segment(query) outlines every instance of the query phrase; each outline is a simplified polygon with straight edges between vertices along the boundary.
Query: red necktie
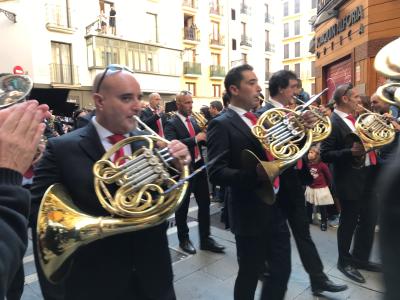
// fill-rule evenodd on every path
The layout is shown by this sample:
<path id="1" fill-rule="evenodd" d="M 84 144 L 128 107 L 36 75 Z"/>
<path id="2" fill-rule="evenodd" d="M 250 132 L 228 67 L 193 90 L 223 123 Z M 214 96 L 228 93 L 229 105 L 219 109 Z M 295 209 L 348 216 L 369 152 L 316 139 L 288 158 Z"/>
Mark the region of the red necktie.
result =
<path id="1" fill-rule="evenodd" d="M 164 136 L 163 128 L 161 123 L 161 119 L 157 119 L 156 123 L 158 128 L 158 133 L 161 137 L 165 137 Z"/>
<path id="2" fill-rule="evenodd" d="M 188 128 L 190 136 L 190 137 L 194 137 L 196 136 L 195 131 L 191 122 L 189 118 L 190 117 L 186 117 L 186 121 Z M 199 155 L 200 155 L 199 149 L 197 145 L 195 145 L 194 152 L 195 160 L 198 159 Z"/>
<path id="3" fill-rule="evenodd" d="M 244 114 L 244 116 L 250 120 L 253 126 L 256 125 L 257 121 L 257 116 L 253 113 L 249 111 Z M 273 185 L 275 189 L 278 189 L 279 185 L 279 176 L 274 179 Z M 274 158 L 270 152 L 266 151 L 265 151 L 268 161 L 273 161 L 274 159 Z"/>
<path id="4" fill-rule="evenodd" d="M 28 170 L 24 173 L 23 177 L 28 178 L 26 179 L 31 179 L 34 175 L 33 168 L 31 165 Z"/>
<path id="5" fill-rule="evenodd" d="M 368 155 L 370 160 L 370 164 L 372 165 L 376 165 L 377 161 L 377 159 L 375 151 L 372 151 L 368 152 Z M 355 126 L 356 121 L 353 115 L 349 114 L 346 118 L 351 121 L 354 126 Z"/>
<path id="6" fill-rule="evenodd" d="M 113 145 L 126 138 L 124 135 L 119 134 L 115 134 L 106 138 L 111 142 Z M 124 152 L 123 147 L 121 147 L 115 152 L 113 162 L 116 163 L 118 159 L 124 156 L 125 155 Z M 125 159 L 123 159 L 119 161 L 118 165 L 121 165 L 125 163 Z"/>

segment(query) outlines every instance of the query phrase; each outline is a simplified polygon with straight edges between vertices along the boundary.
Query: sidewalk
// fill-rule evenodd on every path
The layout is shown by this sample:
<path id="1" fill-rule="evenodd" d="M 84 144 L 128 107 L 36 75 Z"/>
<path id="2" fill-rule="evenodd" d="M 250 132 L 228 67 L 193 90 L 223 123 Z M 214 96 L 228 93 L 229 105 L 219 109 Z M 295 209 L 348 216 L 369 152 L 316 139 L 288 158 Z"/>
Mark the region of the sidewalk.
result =
<path id="1" fill-rule="evenodd" d="M 233 299 L 233 287 L 237 272 L 236 251 L 234 237 L 229 231 L 224 230 L 219 222 L 218 204 L 214 204 L 212 210 L 212 233 L 215 239 L 226 247 L 226 254 L 216 254 L 198 249 L 198 234 L 196 216 L 197 211 L 192 204 L 189 223 L 191 239 L 198 250 L 196 255 L 187 255 L 179 250 L 175 226 L 169 229 L 168 234 L 175 278 L 175 288 L 177 299 L 188 300 L 196 299 L 207 300 L 226 300 Z M 311 233 L 325 267 L 325 271 L 335 283 L 346 283 L 350 288 L 342 293 L 325 293 L 323 298 L 312 296 L 308 277 L 303 268 L 295 245 L 292 238 L 292 270 L 286 299 L 306 300 L 311 299 L 320 299 L 341 300 L 347 299 L 364 300 L 368 299 L 373 300 L 382 298 L 383 288 L 381 274 L 364 271 L 360 271 L 365 277 L 367 282 L 363 284 L 357 284 L 346 277 L 336 269 L 337 254 L 336 229 L 330 228 L 325 232 L 320 231 L 319 227 L 311 225 Z M 30 245 L 24 260 L 26 279 L 26 284 L 22 300 L 35 300 L 42 299 L 34 265 L 32 253 L 32 245 Z M 379 261 L 377 248 L 375 244 L 372 255 L 372 261 Z M 260 291 L 258 288 L 256 300 Z"/>

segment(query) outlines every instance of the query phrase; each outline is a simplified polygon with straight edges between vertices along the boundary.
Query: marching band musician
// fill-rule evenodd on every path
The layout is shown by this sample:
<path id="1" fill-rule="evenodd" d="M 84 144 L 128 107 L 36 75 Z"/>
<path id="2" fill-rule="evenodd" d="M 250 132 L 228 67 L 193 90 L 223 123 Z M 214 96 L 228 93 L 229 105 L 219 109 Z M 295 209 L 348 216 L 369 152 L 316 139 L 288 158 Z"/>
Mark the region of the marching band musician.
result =
<path id="1" fill-rule="evenodd" d="M 195 254 L 196 250 L 189 237 L 189 229 L 187 223 L 187 217 L 191 193 L 193 192 L 198 205 L 198 214 L 200 245 L 200 249 L 218 253 L 223 253 L 225 247 L 216 242 L 210 235 L 210 196 L 206 170 L 204 170 L 190 180 L 187 194 L 180 208 L 176 211 L 175 216 L 180 249 L 190 254 Z M 189 149 L 192 160 L 191 168 L 195 170 L 204 165 L 204 161 L 200 147 L 206 143 L 206 134 L 191 117 L 193 101 L 191 93 L 187 91 L 182 91 L 176 96 L 177 112 L 174 116 L 167 121 L 165 125 L 165 135 L 168 140 L 177 139 L 186 145 Z"/>
<path id="2" fill-rule="evenodd" d="M 166 117 L 162 108 L 161 107 L 161 96 L 157 93 L 151 93 L 149 96 L 149 104 L 142 112 L 140 116 L 143 122 L 147 125 L 160 136 L 164 138 L 164 130 L 163 128 L 166 121 Z"/>
<path id="3" fill-rule="evenodd" d="M 37 168 L 32 190 L 33 203 L 37 208 L 47 188 L 54 183 L 62 183 L 70 194 L 75 205 L 84 212 L 93 216 L 104 216 L 108 214 L 102 207 L 97 198 L 94 188 L 93 166 L 114 143 L 127 137 L 142 135 L 143 131 L 137 130 L 137 124 L 133 117 L 139 115 L 141 110 L 140 104 L 141 92 L 140 85 L 130 70 L 125 67 L 117 65 L 110 65 L 94 79 L 92 97 L 96 107 L 96 113 L 88 125 L 58 138 L 49 140 L 45 153 Z M 74 254 L 70 268 L 60 283 L 52 284 L 44 277 L 40 265 L 36 263 L 44 299 L 175 299 L 171 261 L 166 232 L 167 227 L 165 221 L 159 225 L 150 228 L 100 239 L 81 248 Z M 190 160 L 186 146 L 178 141 L 172 141 L 168 146 L 171 155 L 180 160 Z M 131 155 L 140 145 L 135 142 L 131 145 L 126 145 L 111 157 L 115 161 L 118 155 Z M 35 246 L 35 261 L 39 261 L 37 251 Z"/>
<path id="4" fill-rule="evenodd" d="M 326 291 L 333 292 L 339 292 L 347 289 L 347 285 L 340 285 L 333 283 L 323 271 L 323 265 L 316 247 L 311 237 L 305 202 L 304 190 L 302 186 L 307 184 L 311 179 L 309 170 L 305 161 L 302 160 L 297 163 L 296 167 L 289 168 L 280 175 L 281 181 L 281 185 L 278 195 L 280 200 L 279 205 L 284 211 L 293 234 L 302 263 L 310 278 L 312 292 L 316 294 Z M 294 94 L 298 87 L 299 82 L 295 73 L 287 70 L 281 70 L 272 75 L 269 82 L 270 99 L 264 108 L 258 113 L 266 111 L 272 108 L 286 107 L 294 98 Z"/>
<path id="5" fill-rule="evenodd" d="M 369 262 L 369 258 L 373 243 L 377 214 L 376 200 L 373 181 L 375 171 L 376 157 L 373 151 L 366 155 L 361 144 L 356 142 L 351 145 L 347 145 L 346 138 L 349 134 L 355 131 L 355 121 L 354 114 L 361 102 L 360 93 L 350 83 L 337 86 L 333 96 L 337 106 L 331 116 L 332 131 L 329 137 L 321 143 L 321 157 L 324 162 L 333 164 L 333 179 L 336 193 L 341 202 L 341 209 L 340 222 L 337 234 L 339 256 L 337 266 L 340 271 L 349 278 L 360 283 L 364 283 L 365 279 L 357 269 L 363 269 L 376 272 L 381 270 L 380 264 Z M 354 158 L 362 162 L 362 166 L 358 168 L 353 167 Z M 354 246 L 351 254 L 350 247 L 354 236 Z"/>

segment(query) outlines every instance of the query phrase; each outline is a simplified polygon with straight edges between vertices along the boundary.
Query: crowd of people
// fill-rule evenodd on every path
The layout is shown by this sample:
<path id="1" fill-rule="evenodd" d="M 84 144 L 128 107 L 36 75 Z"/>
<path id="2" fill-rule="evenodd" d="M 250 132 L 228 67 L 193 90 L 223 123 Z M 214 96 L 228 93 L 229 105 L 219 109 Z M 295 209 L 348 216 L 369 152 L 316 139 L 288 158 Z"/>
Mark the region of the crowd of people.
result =
<path id="1" fill-rule="evenodd" d="M 392 165 L 396 156 L 399 126 L 395 119 L 389 118 L 396 131 L 394 142 L 368 154 L 359 141 L 348 141 L 347 137 L 356 131 L 355 120 L 363 111 L 361 97 L 357 89 L 350 84 L 338 85 L 332 99 L 318 110 L 323 114 L 330 115 L 332 133 L 321 142 L 312 145 L 306 154 L 271 179 L 260 163 L 253 169 L 243 168 L 242 151 L 251 151 L 262 161 L 272 161 L 276 159 L 251 131 L 260 116 L 274 109 L 287 108 L 293 109 L 310 99 L 295 73 L 284 69 L 274 73 L 269 80 L 269 98 L 265 100 L 252 65 L 244 64 L 231 69 L 225 77 L 225 92 L 222 101 L 214 101 L 200 110 L 208 121 L 203 129 L 193 116 L 193 96 L 188 90 L 176 94 L 176 112 L 165 114 L 160 93 L 149 94 L 147 105 L 143 105 L 140 85 L 132 71 L 122 66 L 109 66 L 94 79 L 92 96 L 96 109 L 92 111 L 78 110 L 73 113 L 73 124 L 67 125 L 53 115 L 47 106 L 30 101 L 0 110 L 0 226 L 4 234 L 0 242 L 0 298 L 7 296 L 17 300 L 22 294 L 23 280 L 22 258 L 26 247 L 28 216 L 33 232 L 33 244 L 40 243 L 36 234 L 38 211 L 46 191 L 53 183 L 61 183 L 69 193 L 75 206 L 90 216 L 101 217 L 109 215 L 97 199 L 94 183 L 93 165 L 119 141 L 129 137 L 155 134 L 171 142 L 156 147 L 167 147 L 177 169 L 185 165 L 197 174 L 189 180 L 188 190 L 175 214 L 179 247 L 188 254 L 195 255 L 198 250 L 191 240 L 187 219 L 190 199 L 193 194 L 198 206 L 199 249 L 224 254 L 224 247 L 212 236 L 210 226 L 210 194 L 224 202 L 223 219 L 234 235 L 236 243 L 238 270 L 233 292 L 234 300 L 254 299 L 258 281 L 262 280 L 261 299 L 284 299 L 291 270 L 290 228 L 304 268 L 308 274 L 313 294 L 347 290 L 347 285 L 334 283 L 327 275 L 309 230 L 315 213 L 320 213 L 320 230 L 327 231 L 329 217 L 339 215 L 340 221 L 337 231 L 338 253 L 337 269 L 358 284 L 366 281 L 359 269 L 381 273 L 382 265 L 369 260 L 378 218 L 378 199 L 388 195 L 376 189 L 379 175 L 385 172 L 384 165 Z M 35 262 L 43 297 L 49 299 L 175 299 L 171 261 L 168 246 L 166 221 L 162 220 L 158 225 L 138 231 L 127 232 L 98 240 L 80 248 L 74 255 L 61 281 L 49 280 L 39 262 L 38 248 L 34 247 Z M 109 159 L 122 169 L 143 144 L 135 142 L 121 147 Z M 389 116 L 391 107 L 375 95 L 371 95 L 368 108 L 380 115 Z M 319 117 L 309 109 L 300 115 L 305 128 L 313 128 Z M 258 189 L 269 185 L 274 196 L 273 204 L 258 194 Z M 146 127 L 141 129 L 134 116 L 139 116 Z M 388 282 L 393 279 L 393 268 L 389 268 Z M 384 238 L 388 239 L 388 228 L 384 227 Z"/>

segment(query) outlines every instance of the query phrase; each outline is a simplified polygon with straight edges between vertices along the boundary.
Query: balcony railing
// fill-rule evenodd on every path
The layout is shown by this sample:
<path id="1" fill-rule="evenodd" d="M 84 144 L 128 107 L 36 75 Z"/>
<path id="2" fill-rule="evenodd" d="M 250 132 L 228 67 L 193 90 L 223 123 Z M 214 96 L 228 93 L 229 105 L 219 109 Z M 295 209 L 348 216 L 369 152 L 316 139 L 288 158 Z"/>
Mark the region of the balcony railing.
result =
<path id="1" fill-rule="evenodd" d="M 211 6 L 210 9 L 210 14 L 218 15 L 221 16 L 223 15 L 223 11 L 222 6 L 218 5 L 219 6 Z"/>
<path id="2" fill-rule="evenodd" d="M 225 68 L 224 66 L 216 65 L 211 65 L 210 68 L 210 77 L 225 77 L 226 73 L 225 72 Z"/>
<path id="3" fill-rule="evenodd" d="M 275 45 L 270 43 L 266 43 L 265 46 L 265 51 L 268 52 L 275 52 Z"/>
<path id="4" fill-rule="evenodd" d="M 188 74 L 201 75 L 201 63 L 189 62 L 184 62 L 183 68 L 183 72 L 185 75 Z"/>
<path id="5" fill-rule="evenodd" d="M 195 0 L 183 0 L 182 6 L 183 5 L 185 7 L 189 7 L 195 9 L 197 9 L 198 8 L 197 3 L 197 1 Z"/>
<path id="6" fill-rule="evenodd" d="M 56 5 L 46 4 L 46 16 L 47 24 L 51 26 L 54 26 L 68 28 L 72 28 L 70 11 L 67 7 L 59 5 Z"/>
<path id="7" fill-rule="evenodd" d="M 210 45 L 220 46 L 224 46 L 225 44 L 224 40 L 224 36 L 220 35 L 214 36 L 216 35 L 210 34 Z"/>
<path id="8" fill-rule="evenodd" d="M 252 45 L 252 40 L 249 36 L 245 35 L 241 35 L 241 40 L 240 45 L 242 46 L 246 46 L 251 47 Z"/>
<path id="9" fill-rule="evenodd" d="M 265 81 L 269 81 L 270 78 L 272 74 L 272 72 L 266 71 L 265 74 Z"/>
<path id="10" fill-rule="evenodd" d="M 78 71 L 78 66 L 67 64 L 60 64 L 52 63 L 50 65 L 51 83 L 60 84 L 74 85 L 79 84 Z"/>
<path id="11" fill-rule="evenodd" d="M 265 23 L 275 24 L 274 23 L 274 17 L 269 14 L 265 14 Z"/>
<path id="12" fill-rule="evenodd" d="M 190 40 L 199 42 L 200 40 L 200 30 L 195 27 L 185 27 L 184 30 L 184 40 Z"/>
<path id="13" fill-rule="evenodd" d="M 251 7 L 243 3 L 241 3 L 240 12 L 241 14 L 250 15 L 251 15 Z"/>

